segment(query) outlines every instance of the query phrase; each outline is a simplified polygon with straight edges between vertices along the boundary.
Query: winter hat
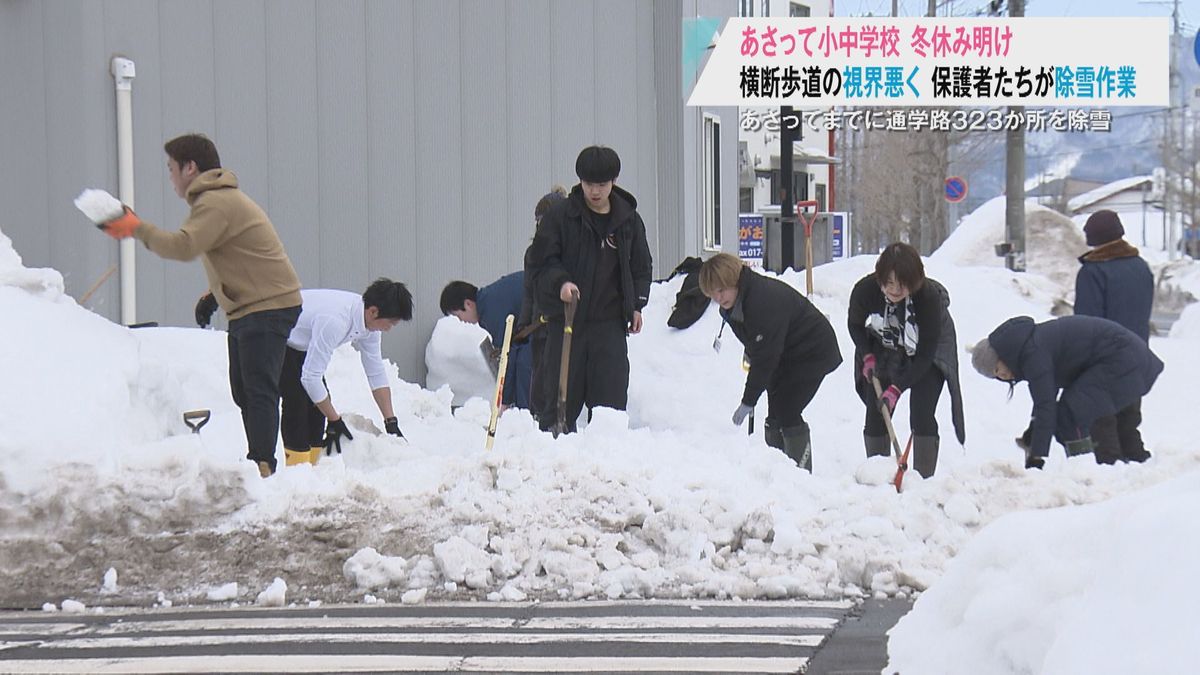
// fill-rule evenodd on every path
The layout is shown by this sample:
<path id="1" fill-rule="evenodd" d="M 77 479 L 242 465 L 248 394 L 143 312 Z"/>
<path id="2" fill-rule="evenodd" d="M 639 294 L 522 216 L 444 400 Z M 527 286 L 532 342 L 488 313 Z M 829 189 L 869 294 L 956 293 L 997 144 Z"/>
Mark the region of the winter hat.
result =
<path id="1" fill-rule="evenodd" d="M 996 379 L 995 372 L 996 365 L 1000 360 L 998 355 L 990 343 L 986 338 L 979 341 L 972 349 L 972 366 L 982 375 L 991 379 Z"/>
<path id="2" fill-rule="evenodd" d="M 1086 242 L 1088 246 L 1095 247 L 1103 245 L 1121 238 L 1125 232 L 1119 217 L 1113 210 L 1100 210 L 1090 215 L 1083 229 L 1086 236 Z"/>

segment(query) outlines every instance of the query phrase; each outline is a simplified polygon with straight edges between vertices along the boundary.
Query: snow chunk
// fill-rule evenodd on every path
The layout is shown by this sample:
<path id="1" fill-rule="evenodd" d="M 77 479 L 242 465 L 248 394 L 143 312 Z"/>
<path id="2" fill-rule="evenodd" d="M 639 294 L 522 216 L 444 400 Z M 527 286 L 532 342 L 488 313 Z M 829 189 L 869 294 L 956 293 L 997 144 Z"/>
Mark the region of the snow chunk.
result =
<path id="1" fill-rule="evenodd" d="M 287 584 L 283 579 L 276 577 L 272 583 L 263 591 L 258 594 L 255 604 L 259 606 L 270 607 L 284 607 L 286 600 Z"/>
<path id="2" fill-rule="evenodd" d="M 368 547 L 359 550 L 343 564 L 343 573 L 346 579 L 362 590 L 381 588 L 397 585 L 406 580 L 406 560 L 398 556 L 382 556 L 374 548 Z"/>
<path id="3" fill-rule="evenodd" d="M 428 590 L 427 588 L 416 589 L 410 590 L 402 594 L 401 599 L 402 604 L 409 605 L 421 604 L 425 600 Z"/>
<path id="4" fill-rule="evenodd" d="M 974 501 L 967 496 L 962 494 L 956 494 L 947 501 L 943 508 L 947 516 L 961 525 L 969 527 L 977 525 L 981 522 L 980 512 Z"/>
<path id="5" fill-rule="evenodd" d="M 218 587 L 211 588 L 207 591 L 206 596 L 208 600 L 216 602 L 231 600 L 235 599 L 238 594 L 238 584 L 235 582 L 230 582 Z"/>
<path id="6" fill-rule="evenodd" d="M 434 558 L 441 573 L 448 580 L 469 585 L 468 578 L 478 582 L 478 575 L 482 573 L 487 577 L 491 576 L 492 557 L 477 544 L 461 536 L 456 536 L 433 546 Z"/>
<path id="7" fill-rule="evenodd" d="M 103 577 L 102 592 L 105 593 L 115 593 L 119 591 L 118 582 L 118 575 L 115 568 L 110 567 L 105 573 Z"/>
<path id="8" fill-rule="evenodd" d="M 94 223 L 98 224 L 105 223 L 124 214 L 124 207 L 122 203 L 105 190 L 99 189 L 84 189 L 74 201 L 75 206 Z"/>
<path id="9" fill-rule="evenodd" d="M 62 602 L 61 608 L 63 612 L 69 614 L 81 614 L 85 612 L 86 608 L 84 603 L 71 599 L 67 599 Z"/>

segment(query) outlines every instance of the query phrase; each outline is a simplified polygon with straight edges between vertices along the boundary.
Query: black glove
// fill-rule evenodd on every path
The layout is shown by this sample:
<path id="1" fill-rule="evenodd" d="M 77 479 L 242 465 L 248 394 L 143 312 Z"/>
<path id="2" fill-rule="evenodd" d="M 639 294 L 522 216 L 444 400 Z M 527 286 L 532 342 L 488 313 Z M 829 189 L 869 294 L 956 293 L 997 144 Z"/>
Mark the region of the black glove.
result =
<path id="1" fill-rule="evenodd" d="M 389 434 L 402 438 L 405 438 L 398 425 L 398 421 L 396 417 L 389 417 L 384 420 L 385 426 L 385 431 Z"/>
<path id="2" fill-rule="evenodd" d="M 213 315 L 218 308 L 218 304 L 213 294 L 211 292 L 203 294 L 195 306 L 195 319 L 198 326 L 205 329 L 210 323 Z"/>
<path id="3" fill-rule="evenodd" d="M 343 419 L 339 417 L 339 419 L 327 423 L 324 441 L 325 449 L 327 456 L 332 454 L 335 447 L 338 454 L 342 454 L 341 439 L 352 440 L 354 439 Z"/>

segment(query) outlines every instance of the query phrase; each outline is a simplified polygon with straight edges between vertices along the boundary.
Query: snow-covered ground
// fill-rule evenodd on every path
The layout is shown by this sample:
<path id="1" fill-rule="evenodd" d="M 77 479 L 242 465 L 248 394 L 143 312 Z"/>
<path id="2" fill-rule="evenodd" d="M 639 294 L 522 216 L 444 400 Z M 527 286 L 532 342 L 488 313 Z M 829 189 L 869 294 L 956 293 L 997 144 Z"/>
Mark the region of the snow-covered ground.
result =
<path id="1" fill-rule="evenodd" d="M 711 349 L 720 321 L 714 308 L 685 332 L 664 325 L 680 280 L 654 286 L 643 333 L 629 339 L 632 367 L 629 414 L 601 410 L 581 433 L 552 440 L 521 410 L 503 415 L 494 451 L 483 450 L 489 404 L 475 397 L 452 413 L 450 387 L 429 391 L 391 376 L 396 411 L 409 443 L 372 433 L 381 422 L 354 352 L 339 351 L 326 378 L 341 410 L 358 413 L 345 454 L 261 480 L 245 455 L 239 415 L 228 394 L 223 332 L 182 328 L 126 330 L 81 308 L 64 294 L 58 272 L 25 268 L 7 238 L 0 239 L 0 374 L 0 599 L 6 606 L 83 601 L 86 605 L 208 602 L 421 601 L 445 598 L 847 597 L 925 592 L 892 641 L 893 662 L 907 673 L 943 672 L 929 654 L 956 641 L 960 665 L 987 658 L 1001 672 L 1036 672 L 1084 639 L 1102 654 L 1122 646 L 1078 617 L 1099 610 L 1121 613 L 1136 600 L 1153 609 L 1119 624 L 1163 650 L 1194 656 L 1169 627 L 1195 625 L 1170 603 L 1197 599 L 1185 569 L 1196 570 L 1195 491 L 1200 459 L 1195 451 L 1192 392 L 1200 374 L 1196 330 L 1151 342 L 1168 367 L 1145 402 L 1143 432 L 1155 457 L 1143 466 L 1096 466 L 1088 456 L 1067 461 L 1057 447 L 1043 472 L 1026 472 L 1012 439 L 1026 426 L 1030 399 L 1023 385 L 1009 402 L 1004 385 L 979 377 L 962 358 L 968 441 L 964 449 L 952 439 L 948 396 L 942 399 L 943 447 L 937 476 L 926 482 L 910 471 L 901 495 L 889 485 L 896 466 L 889 457 L 865 461 L 861 435 L 863 408 L 852 387 L 846 304 L 853 283 L 873 268 L 873 258 L 855 258 L 817 268 L 813 300 L 832 320 L 847 363 L 830 375 L 805 415 L 813 428 L 814 476 L 797 470 L 782 454 L 728 422 L 741 394 L 740 347 L 727 330 L 720 354 Z M 1031 274 L 1010 274 L 992 254 L 997 209 L 990 203 L 966 220 L 928 264 L 928 274 L 947 285 L 963 349 L 1018 313 L 1044 319 L 1067 297 L 1082 239 L 1067 218 L 1031 217 Z M 487 394 L 477 329 L 450 318 L 440 321 L 426 356 L 461 398 Z M 211 408 L 212 420 L 198 435 L 188 433 L 180 413 L 193 408 Z M 907 438 L 907 402 L 901 398 L 896 431 Z M 1007 650 L 1016 630 L 1043 629 Z M 788 273 L 781 278 L 802 289 L 803 275 Z"/>

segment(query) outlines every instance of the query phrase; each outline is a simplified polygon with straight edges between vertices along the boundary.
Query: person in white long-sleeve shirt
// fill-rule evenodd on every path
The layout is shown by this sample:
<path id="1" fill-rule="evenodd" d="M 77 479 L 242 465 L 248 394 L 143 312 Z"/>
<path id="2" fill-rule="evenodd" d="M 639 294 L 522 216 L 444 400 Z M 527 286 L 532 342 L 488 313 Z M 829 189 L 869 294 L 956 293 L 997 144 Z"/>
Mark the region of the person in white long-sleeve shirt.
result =
<path id="1" fill-rule="evenodd" d="M 341 451 L 341 439 L 352 440 L 352 436 L 334 405 L 324 377 L 334 351 L 348 342 L 359 352 L 365 373 L 389 434 L 403 437 L 393 410 L 390 389 L 381 352 L 382 334 L 399 323 L 412 319 L 412 296 L 403 283 L 381 278 L 371 284 L 362 295 L 343 290 L 317 289 L 302 291 L 302 312 L 288 339 L 281 380 L 282 406 L 281 428 L 287 465 L 306 463 L 316 464 L 322 452 Z"/>

